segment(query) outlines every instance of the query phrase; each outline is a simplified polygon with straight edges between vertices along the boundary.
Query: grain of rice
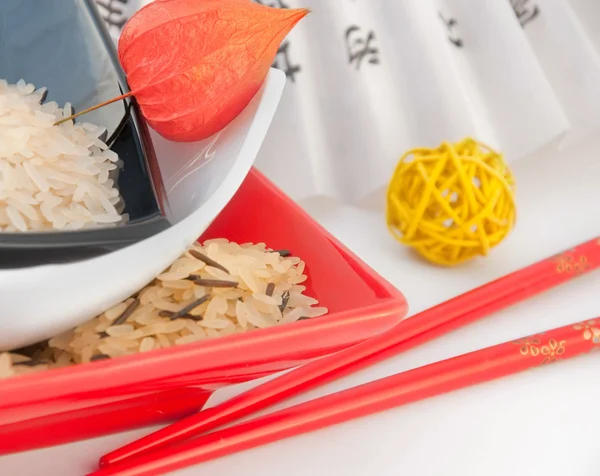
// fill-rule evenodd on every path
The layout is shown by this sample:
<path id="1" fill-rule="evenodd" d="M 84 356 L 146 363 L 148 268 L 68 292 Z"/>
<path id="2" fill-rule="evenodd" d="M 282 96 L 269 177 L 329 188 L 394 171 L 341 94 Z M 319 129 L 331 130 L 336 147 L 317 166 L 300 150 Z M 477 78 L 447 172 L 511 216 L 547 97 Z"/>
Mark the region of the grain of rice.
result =
<path id="1" fill-rule="evenodd" d="M 191 281 L 187 280 L 176 280 L 174 281 L 163 281 L 163 286 L 164 288 L 175 289 L 193 289 L 195 284 Z"/>
<path id="2" fill-rule="evenodd" d="M 252 295 L 254 299 L 262 302 L 262 303 L 274 305 L 279 305 L 281 300 L 281 298 L 277 298 L 270 295 L 259 293 L 253 293 L 253 295 Z"/>
<path id="3" fill-rule="evenodd" d="M 203 320 L 198 324 L 204 328 L 217 329 L 224 329 L 230 325 L 231 321 L 227 319 L 223 318 L 215 318 L 211 319 L 207 319 Z"/>
<path id="4" fill-rule="evenodd" d="M 181 280 L 186 278 L 190 275 L 184 271 L 170 271 L 172 272 L 167 272 L 160 275 L 159 275 L 157 279 L 161 281 L 176 281 Z"/>
<path id="5" fill-rule="evenodd" d="M 220 337 L 221 337 L 221 332 L 217 330 L 213 329 L 206 329 L 207 336 L 211 338 Z"/>
<path id="6" fill-rule="evenodd" d="M 288 306 L 299 307 L 306 307 L 318 304 L 318 300 L 311 297 L 298 292 L 290 293 L 290 298 L 288 302 Z"/>
<path id="7" fill-rule="evenodd" d="M 118 318 L 126 309 L 128 305 L 126 302 L 122 302 L 108 310 L 104 313 L 106 319 L 111 322 Z"/>
<path id="8" fill-rule="evenodd" d="M 88 346 L 88 347 L 83 348 L 81 354 L 81 362 L 83 363 L 90 362 L 93 356 L 93 351 L 92 347 Z"/>
<path id="9" fill-rule="evenodd" d="M 288 312 L 284 312 L 282 318 L 279 322 L 282 324 L 287 323 L 294 322 L 301 318 L 305 316 L 306 310 L 307 309 L 300 307 L 298 307 L 293 309 Z"/>
<path id="10" fill-rule="evenodd" d="M 164 287 L 160 289 L 157 294 L 157 297 L 162 298 L 164 298 L 172 296 L 175 292 L 173 289 L 165 287 Z"/>
<path id="11" fill-rule="evenodd" d="M 113 323 L 106 320 L 101 320 L 98 325 L 94 328 L 95 331 L 99 333 L 104 333 L 112 324 Z"/>
<path id="12" fill-rule="evenodd" d="M 306 307 L 304 317 L 309 318 L 313 318 L 322 316 L 328 313 L 328 309 L 324 307 Z"/>
<path id="13" fill-rule="evenodd" d="M 239 270 L 239 274 L 241 279 L 252 292 L 259 292 L 259 285 L 257 280 L 249 268 L 244 268 Z"/>
<path id="14" fill-rule="evenodd" d="M 211 266 L 207 266 L 203 269 L 211 276 L 219 280 L 227 281 L 231 281 L 230 276 L 228 272 L 225 272 L 218 268 Z"/>
<path id="15" fill-rule="evenodd" d="M 156 337 L 158 345 L 161 348 L 167 348 L 171 346 L 172 344 L 166 335 L 162 334 L 158 334 Z"/>
<path id="16" fill-rule="evenodd" d="M 141 352 L 145 352 L 149 351 L 153 349 L 155 345 L 155 339 L 151 337 L 144 337 L 141 342 L 140 344 L 139 351 Z"/>
<path id="17" fill-rule="evenodd" d="M 162 332 L 164 331 L 164 327 L 162 323 L 152 322 L 151 324 L 146 327 L 144 327 L 140 329 L 142 334 L 141 337 L 156 336 L 157 338 L 162 335 L 166 335 Z"/>
<path id="18" fill-rule="evenodd" d="M 0 356 L 0 378 L 5 378 L 14 375 L 11 355 L 7 353 L 2 353 Z"/>
<path id="19" fill-rule="evenodd" d="M 175 340 L 174 344 L 178 346 L 181 345 L 188 344 L 197 341 L 197 337 L 193 335 L 189 335 L 187 336 L 181 337 Z"/>
<path id="20" fill-rule="evenodd" d="M 107 334 L 112 337 L 118 337 L 133 332 L 134 328 L 132 325 L 120 325 L 114 326 L 114 325 L 107 328 L 106 333 Z"/>
<path id="21" fill-rule="evenodd" d="M 72 361 L 71 359 L 71 355 L 67 352 L 61 352 L 59 355 L 54 358 L 55 366 L 58 367 L 62 367 L 70 365 Z M 94 360 L 93 356 L 90 360 Z M 90 350 L 94 350 L 90 347 L 89 348 Z M 100 353 L 99 355 L 94 357 L 99 357 Z"/>
<path id="22" fill-rule="evenodd" d="M 181 305 L 178 303 L 174 303 L 166 299 L 160 298 L 157 296 L 152 300 L 152 304 L 158 309 L 163 311 L 176 312 L 180 311 Z"/>
<path id="23" fill-rule="evenodd" d="M 23 355 L 15 354 L 11 354 L 12 357 L 12 361 L 13 365 L 29 361 L 32 360 L 28 357 Z"/>
<path id="24" fill-rule="evenodd" d="M 206 337 L 206 334 L 202 326 L 201 327 L 197 321 L 190 320 L 186 320 L 186 328 L 193 334 L 199 337 L 199 338 L 203 338 Z"/>
<path id="25" fill-rule="evenodd" d="M 169 322 L 163 324 L 162 331 L 163 333 L 168 334 L 173 333 L 177 333 L 184 329 L 186 326 L 185 320 L 181 319 L 182 320 L 177 320 Z"/>
<path id="26" fill-rule="evenodd" d="M 181 293 L 181 299 L 185 301 L 193 298 L 194 296 L 194 290 L 191 288 L 186 290 Z"/>
<path id="27" fill-rule="evenodd" d="M 148 305 L 138 309 L 132 316 L 131 320 L 135 322 L 136 324 L 141 325 L 147 325 L 151 322 L 156 319 L 157 314 L 154 310 L 153 306 Z"/>
<path id="28" fill-rule="evenodd" d="M 97 349 L 101 353 L 109 356 L 112 358 L 126 355 L 128 350 L 124 347 L 116 345 L 104 344 L 100 344 Z"/>

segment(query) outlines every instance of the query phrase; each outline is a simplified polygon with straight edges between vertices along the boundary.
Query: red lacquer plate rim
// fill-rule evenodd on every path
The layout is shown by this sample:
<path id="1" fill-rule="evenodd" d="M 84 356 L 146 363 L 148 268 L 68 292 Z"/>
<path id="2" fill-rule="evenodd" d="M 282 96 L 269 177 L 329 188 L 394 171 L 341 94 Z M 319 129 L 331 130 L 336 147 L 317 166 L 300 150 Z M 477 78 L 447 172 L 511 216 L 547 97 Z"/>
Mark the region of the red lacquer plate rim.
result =
<path id="1" fill-rule="evenodd" d="M 99 390 L 103 388 L 134 384 L 165 379 L 174 374 L 194 372 L 194 362 L 202 361 L 208 356 L 218 356 L 223 359 L 222 366 L 229 365 L 228 358 L 251 347 L 254 353 L 253 359 L 268 358 L 272 344 L 282 339 L 296 338 L 300 340 L 319 333 L 324 333 L 363 322 L 394 318 L 398 323 L 407 313 L 407 303 L 402 293 L 380 276 L 335 238 L 257 170 L 253 168 L 249 175 L 287 203 L 293 213 L 297 214 L 309 225 L 324 235 L 350 266 L 377 295 L 378 301 L 373 304 L 342 312 L 336 312 L 317 318 L 249 332 L 192 343 L 181 346 L 81 365 L 18 376 L 3 380 L 0 389 L 0 409 L 26 405 L 31 402 L 66 397 L 71 394 Z M 164 365 L 167 360 L 169 365 Z M 110 379 L 110 384 L 105 383 Z"/>

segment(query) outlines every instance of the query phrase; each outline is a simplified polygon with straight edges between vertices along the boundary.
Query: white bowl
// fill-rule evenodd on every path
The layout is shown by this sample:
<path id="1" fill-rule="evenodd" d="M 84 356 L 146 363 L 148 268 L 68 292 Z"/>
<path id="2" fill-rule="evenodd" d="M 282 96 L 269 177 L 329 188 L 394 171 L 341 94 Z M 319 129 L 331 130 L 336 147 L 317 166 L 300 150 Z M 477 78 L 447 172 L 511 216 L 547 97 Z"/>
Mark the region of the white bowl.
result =
<path id="1" fill-rule="evenodd" d="M 237 191 L 252 165 L 275 113 L 285 82 L 285 74 L 272 69 L 261 90 L 239 117 L 218 134 L 202 142 L 190 144 L 171 143 L 154 134 L 153 141 L 167 190 L 172 227 L 152 237 L 117 251 L 96 258 L 67 264 L 41 266 L 11 270 L 0 270 L 0 351 L 18 348 L 52 337 L 80 324 L 130 296 L 159 274 L 202 234 Z"/>

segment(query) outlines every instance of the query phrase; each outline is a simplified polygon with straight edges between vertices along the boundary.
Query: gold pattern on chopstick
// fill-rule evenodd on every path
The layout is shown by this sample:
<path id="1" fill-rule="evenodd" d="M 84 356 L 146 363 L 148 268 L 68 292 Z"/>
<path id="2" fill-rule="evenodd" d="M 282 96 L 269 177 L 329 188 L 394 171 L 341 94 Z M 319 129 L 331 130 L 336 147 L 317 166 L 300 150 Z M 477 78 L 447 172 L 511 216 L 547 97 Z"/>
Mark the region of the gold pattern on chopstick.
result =
<path id="1" fill-rule="evenodd" d="M 565 353 L 566 349 L 566 341 L 564 340 L 558 341 L 551 338 L 544 344 L 542 343 L 543 333 L 517 340 L 512 343 L 519 346 L 520 355 L 536 357 L 541 355 L 545 357 L 541 364 L 547 364 L 553 362 Z"/>
<path id="2" fill-rule="evenodd" d="M 524 356 L 529 355 L 536 357 L 540 354 L 540 350 L 538 346 L 541 344 L 541 340 L 536 336 L 520 339 L 513 341 L 513 343 L 520 346 L 519 352 Z"/>
<path id="3" fill-rule="evenodd" d="M 587 320 L 589 321 L 584 321 L 577 324 L 573 325 L 573 329 L 578 331 L 582 331 L 582 337 L 587 341 L 591 340 L 594 345 L 589 351 L 590 353 L 600 351 L 600 342 L 600 323 L 596 320 Z"/>
<path id="4" fill-rule="evenodd" d="M 566 342 L 565 340 L 559 341 L 554 340 L 556 339 L 550 339 L 547 345 L 543 345 L 541 348 L 541 355 L 547 356 L 541 364 L 547 364 L 555 361 L 559 357 L 564 354 L 566 350 L 565 346 Z"/>
<path id="5" fill-rule="evenodd" d="M 579 330 L 583 331 L 583 338 L 586 340 L 591 340 L 595 344 L 600 344 L 600 324 L 595 320 L 589 320 L 573 325 L 574 330 Z"/>
<path id="6" fill-rule="evenodd" d="M 578 274 L 583 272 L 589 268 L 589 264 L 588 260 L 586 256 L 579 256 L 577 259 L 570 250 L 555 257 L 554 260 L 556 263 L 556 269 L 557 273 Z"/>

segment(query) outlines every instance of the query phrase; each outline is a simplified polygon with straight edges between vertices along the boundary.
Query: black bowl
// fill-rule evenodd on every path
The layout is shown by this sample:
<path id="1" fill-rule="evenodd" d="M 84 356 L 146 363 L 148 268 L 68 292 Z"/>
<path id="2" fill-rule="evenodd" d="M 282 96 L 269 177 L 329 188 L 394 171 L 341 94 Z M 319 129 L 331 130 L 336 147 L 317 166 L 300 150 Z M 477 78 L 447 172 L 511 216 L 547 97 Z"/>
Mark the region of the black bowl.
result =
<path id="1" fill-rule="evenodd" d="M 14 84 L 20 79 L 48 89 L 47 100 L 57 101 L 61 107 L 68 101 L 76 112 L 129 91 L 119 63 L 114 44 L 93 0 L 0 0 L 0 78 Z M 85 115 L 80 119 L 107 127 L 107 141 L 125 163 L 119 175 L 118 184 L 129 219 L 128 223 L 112 228 L 87 230 L 13 233 L 0 233 L 0 267 L 17 267 L 77 260 L 113 251 L 153 235 L 171 226 L 165 217 L 166 197 L 147 127 L 134 103 L 125 99 Z"/>

